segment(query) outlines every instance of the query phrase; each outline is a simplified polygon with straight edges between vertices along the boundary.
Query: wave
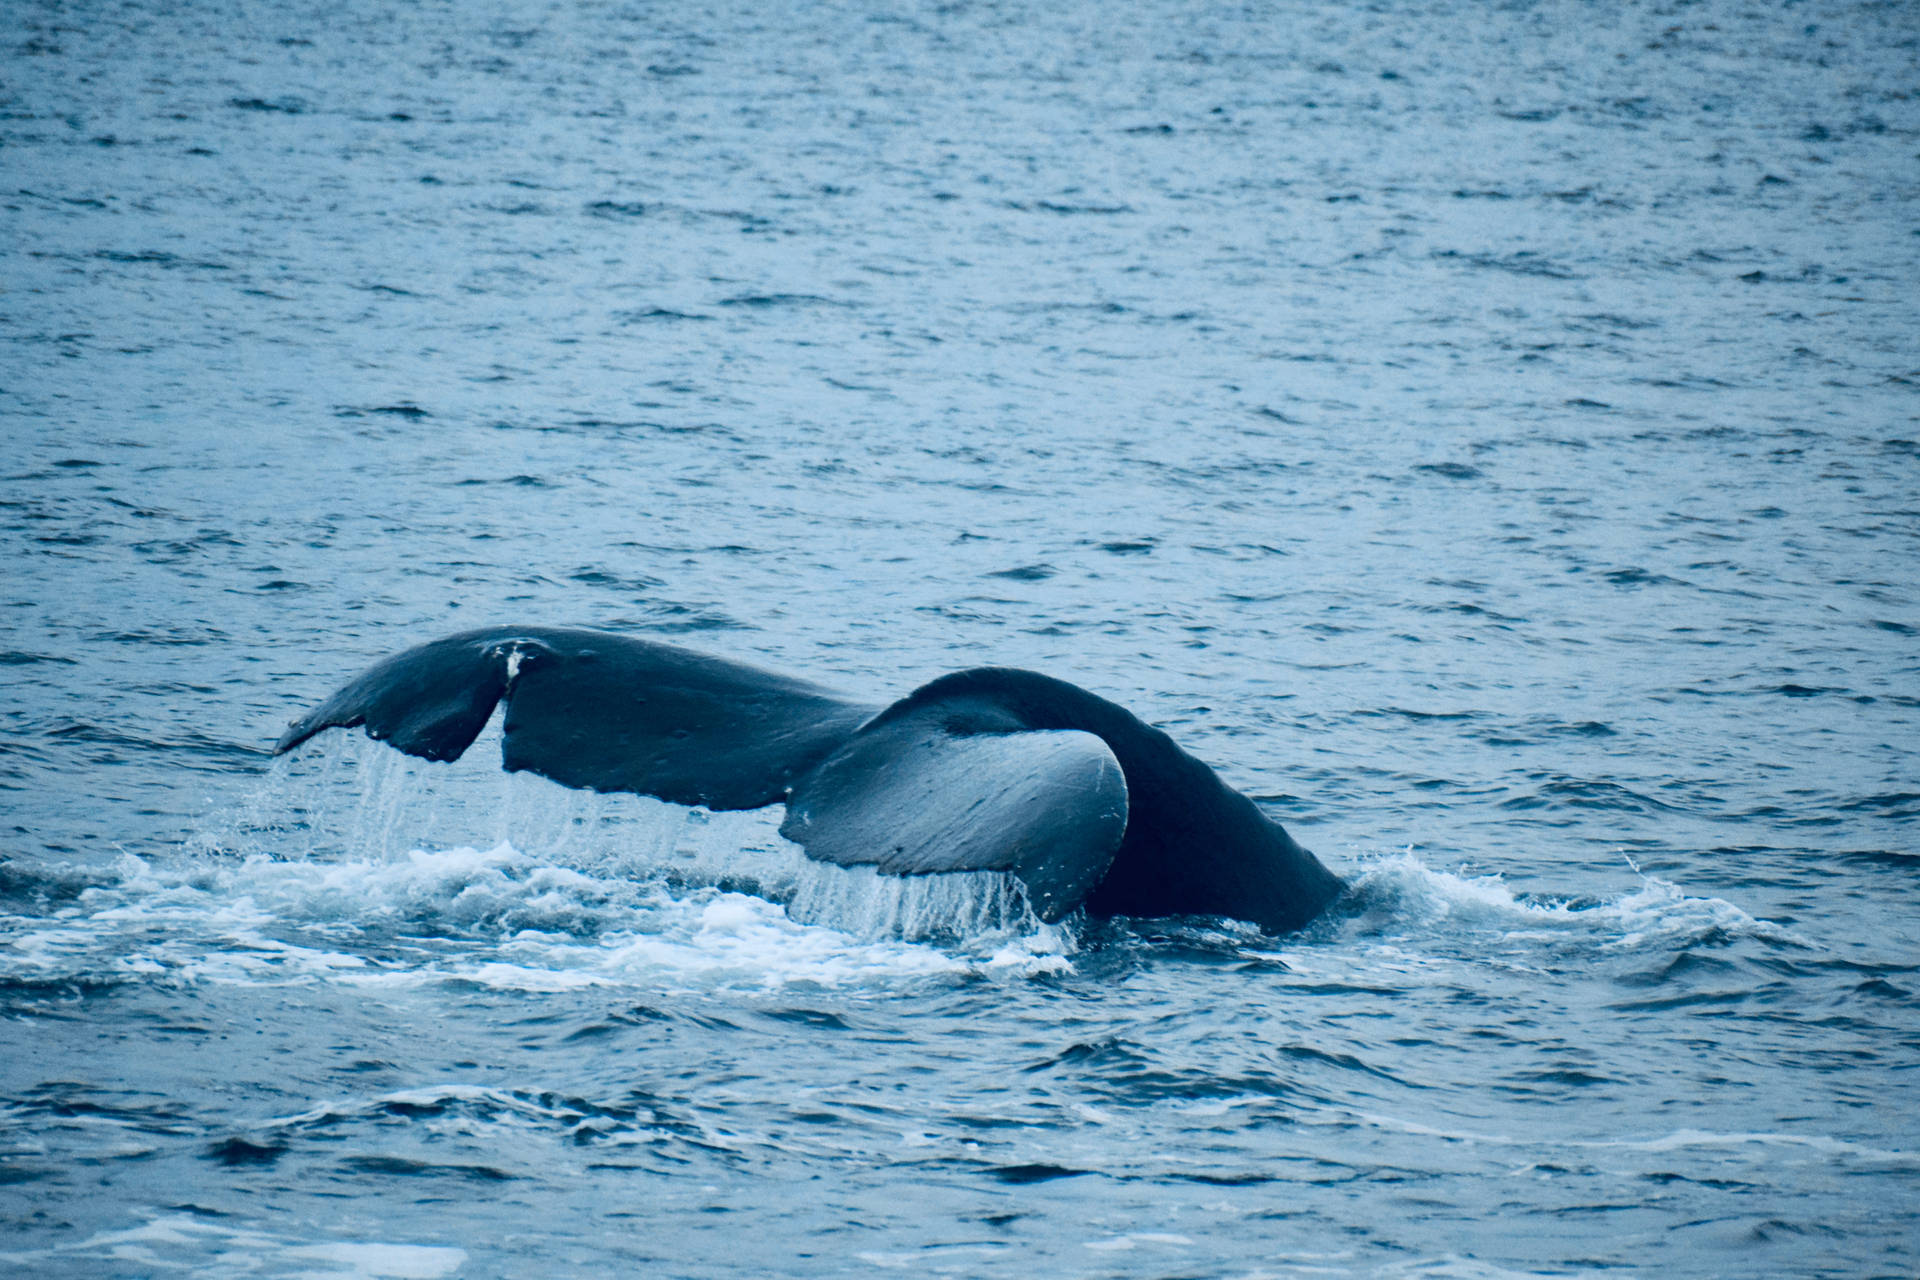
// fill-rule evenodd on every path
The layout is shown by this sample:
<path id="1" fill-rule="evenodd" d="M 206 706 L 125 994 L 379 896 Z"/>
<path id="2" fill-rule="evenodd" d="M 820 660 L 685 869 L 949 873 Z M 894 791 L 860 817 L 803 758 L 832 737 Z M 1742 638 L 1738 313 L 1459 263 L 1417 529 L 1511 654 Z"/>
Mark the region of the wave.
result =
<path id="1" fill-rule="evenodd" d="M 1363 866 L 1338 917 L 1296 938 L 1274 939 L 1232 922 L 1186 921 L 1047 926 L 1034 921 L 1017 890 L 995 877 L 893 878 L 798 861 L 783 873 L 786 901 L 743 890 L 722 876 L 668 875 L 616 853 L 569 865 L 505 842 L 486 848 L 411 849 L 397 856 L 291 860 L 270 854 L 195 854 L 151 862 L 126 853 L 108 869 L 9 866 L 14 902 L 37 896 L 44 910 L 0 917 L 0 988 L 21 995 L 63 989 L 81 993 L 122 983 L 272 985 L 318 982 L 367 987 L 442 983 L 529 993 L 612 986 L 683 991 L 766 990 L 790 984 L 843 988 L 988 974 L 1029 978 L 1072 973 L 1083 947 L 1124 950 L 1136 958 L 1270 960 L 1280 968 L 1347 943 L 1408 958 L 1469 946 L 1482 961 L 1510 967 L 1552 962 L 1569 949 L 1594 954 L 1673 953 L 1742 937 L 1795 948 L 1814 945 L 1721 899 L 1692 896 L 1654 876 L 1623 896 L 1589 903 L 1535 900 L 1516 893 L 1498 877 L 1437 870 L 1407 851 L 1380 857 Z"/>
<path id="2" fill-rule="evenodd" d="M 434 1280 L 455 1275 L 468 1261 L 468 1252 L 458 1247 L 372 1240 L 310 1240 L 278 1236 L 254 1226 L 220 1222 L 196 1212 L 149 1212 L 146 1221 L 132 1228 L 97 1233 L 81 1241 L 53 1248 L 0 1253 L 0 1261 L 15 1263 L 24 1273 L 89 1260 L 98 1264 L 101 1272 L 136 1263 L 144 1270 L 190 1271 L 204 1275 L 315 1275 L 337 1280 L 375 1280 L 380 1277 Z"/>
<path id="3" fill-rule="evenodd" d="M 1369 858 L 1351 884 L 1345 910 L 1353 928 L 1363 935 L 1450 935 L 1561 947 L 1569 945 L 1607 953 L 1647 950 L 1671 951 L 1701 944 L 1747 939 L 1794 948 L 1817 949 L 1817 944 L 1778 924 L 1759 919 L 1724 899 L 1691 895 L 1672 882 L 1636 870 L 1641 886 L 1617 897 L 1584 900 L 1544 898 L 1514 892 L 1500 875 L 1433 869 L 1409 849 Z"/>
<path id="4" fill-rule="evenodd" d="M 1685 1128 L 1639 1136 L 1604 1138 L 1572 1138 L 1563 1134 L 1509 1133 L 1454 1126 L 1437 1126 L 1395 1116 L 1365 1111 L 1301 1118 L 1308 1125 L 1342 1125 L 1355 1120 L 1381 1130 L 1442 1139 L 1450 1143 L 1522 1148 L 1549 1146 L 1563 1150 L 1622 1151 L 1665 1153 L 1694 1150 L 1727 1151 L 1758 1149 L 1753 1158 L 1766 1159 L 1768 1152 L 1801 1152 L 1820 1159 L 1871 1165 L 1920 1167 L 1920 1153 L 1837 1138 L 1828 1135 L 1759 1131 L 1720 1131 Z"/>
<path id="5" fill-rule="evenodd" d="M 0 922 L 8 945 L 0 956 L 0 984 L 18 990 L 135 981 L 163 984 L 277 985 L 316 982 L 368 987 L 452 983 L 502 991 L 549 992 L 592 986 L 687 990 L 868 986 L 932 976 L 1034 976 L 1070 970 L 1073 935 L 1060 927 L 986 928 L 947 948 L 902 937 L 871 937 L 795 918 L 783 903 L 714 885 L 690 887 L 561 865 L 504 843 L 488 849 L 413 850 L 392 860 L 288 861 L 265 855 L 150 862 L 128 854 L 72 902 L 44 916 L 15 915 Z M 997 924 L 1000 916 L 977 890 L 948 886 L 955 904 L 916 907 L 914 900 L 878 894 L 880 923 L 958 917 L 970 903 L 974 918 Z"/>
<path id="6" fill-rule="evenodd" d="M 1023 979 L 1073 973 L 1094 955 L 1093 974 L 1129 964 L 1187 960 L 1271 968 L 1340 966 L 1353 944 L 1383 964 L 1389 952 L 1424 963 L 1461 958 L 1513 968 L 1552 967 L 1570 951 L 1591 956 L 1676 952 L 1738 940 L 1809 949 L 1815 945 L 1722 899 L 1696 896 L 1652 875 L 1616 898 L 1548 900 L 1515 893 L 1499 876 L 1431 868 L 1410 849 L 1363 859 L 1339 910 L 1303 934 L 1277 940 L 1230 921 L 1038 922 L 1012 878 L 988 873 L 902 878 L 814 863 L 778 833 L 779 811 L 707 812 L 640 797 L 573 792 L 532 776 L 501 774 L 485 756 L 453 766 L 426 764 L 343 734 L 329 749 L 277 764 L 256 792 L 178 854 L 84 869 L 14 862 L 0 867 L 0 992 L 35 1000 L 130 982 L 262 985 L 313 982 L 368 986 L 451 983 L 498 991 L 547 992 L 605 986 L 676 990 L 762 990 L 800 982 L 840 988 L 992 974 Z"/>

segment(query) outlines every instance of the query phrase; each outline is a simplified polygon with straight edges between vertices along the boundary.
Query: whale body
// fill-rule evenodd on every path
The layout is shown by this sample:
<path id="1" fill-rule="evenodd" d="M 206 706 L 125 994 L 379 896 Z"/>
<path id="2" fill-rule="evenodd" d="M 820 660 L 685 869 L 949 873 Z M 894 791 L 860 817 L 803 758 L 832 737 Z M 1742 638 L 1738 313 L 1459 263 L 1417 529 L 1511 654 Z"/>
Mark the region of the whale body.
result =
<path id="1" fill-rule="evenodd" d="M 817 860 L 903 876 L 982 870 L 1012 873 L 1040 919 L 1053 922 L 1081 908 L 1093 916 L 1217 915 L 1250 922 L 1271 933 L 1295 930 L 1318 916 L 1341 890 L 1341 881 L 1254 805 L 1168 738 L 1121 707 L 1072 684 L 1027 670 L 986 667 L 946 674 L 888 705 L 863 702 L 813 683 L 653 641 L 591 630 L 495 626 L 435 640 L 379 662 L 288 728 L 273 750 L 278 756 L 329 727 L 356 727 L 410 755 L 441 762 L 460 758 L 504 701 L 503 767 L 602 792 L 632 792 L 720 811 L 786 804 L 781 833 Z"/>

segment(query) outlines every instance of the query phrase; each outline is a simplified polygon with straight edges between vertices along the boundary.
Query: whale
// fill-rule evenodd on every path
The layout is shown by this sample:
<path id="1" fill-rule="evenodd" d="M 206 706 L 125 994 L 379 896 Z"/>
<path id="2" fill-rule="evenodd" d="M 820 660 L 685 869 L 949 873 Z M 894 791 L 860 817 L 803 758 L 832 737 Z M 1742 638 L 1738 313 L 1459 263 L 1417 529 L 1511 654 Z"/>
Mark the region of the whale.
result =
<path id="1" fill-rule="evenodd" d="M 460 758 L 502 706 L 502 767 L 591 791 L 635 793 L 716 811 L 786 806 L 779 831 L 814 860 L 901 877 L 987 871 L 1011 874 L 1039 919 L 1053 923 L 1080 911 L 1091 917 L 1225 916 L 1276 934 L 1297 930 L 1323 914 L 1344 883 L 1255 804 L 1167 736 L 1118 705 L 1064 680 L 1021 669 L 982 666 L 942 676 L 889 703 L 860 699 L 812 682 L 649 639 L 584 629 L 498 626 L 458 633 L 405 650 L 374 665 L 287 728 L 272 750 L 281 756 L 328 728 L 356 729 L 407 754 L 442 763 Z"/>

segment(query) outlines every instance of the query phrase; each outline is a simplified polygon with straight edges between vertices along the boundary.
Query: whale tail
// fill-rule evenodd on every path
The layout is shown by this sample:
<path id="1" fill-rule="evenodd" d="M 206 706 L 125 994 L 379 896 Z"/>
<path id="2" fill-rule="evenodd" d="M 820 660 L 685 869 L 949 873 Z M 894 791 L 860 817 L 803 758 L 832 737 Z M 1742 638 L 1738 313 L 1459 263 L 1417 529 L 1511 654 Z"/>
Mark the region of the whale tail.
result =
<path id="1" fill-rule="evenodd" d="M 421 645 L 378 663 L 287 729 L 273 750 L 280 755 L 328 727 L 358 728 L 408 754 L 441 762 L 460 758 L 503 703 L 503 768 L 533 772 L 570 787 L 641 794 L 713 809 L 748 809 L 786 802 L 782 833 L 818 860 L 899 875 L 995 870 L 1016 876 L 1042 920 L 1056 920 L 1083 906 L 1101 915 L 1217 914 L 1246 920 L 1276 931 L 1300 927 L 1338 893 L 1340 881 L 1212 771 L 1123 709 L 1065 682 L 1029 672 L 985 667 L 940 678 L 885 708 L 751 666 L 632 637 L 557 628 L 488 628 Z"/>
<path id="2" fill-rule="evenodd" d="M 1079 732 L 958 732 L 936 717 L 896 719 L 861 733 L 881 709 L 776 673 L 637 638 L 550 628 L 494 628 L 468 632 L 409 649 L 374 666 L 287 729 L 273 750 L 280 755 L 329 727 L 358 728 L 408 754 L 439 762 L 459 759 L 504 701 L 503 764 L 576 788 L 650 795 L 673 803 L 744 810 L 788 801 L 783 833 L 818 860 L 901 875 L 999 870 L 1019 877 L 1041 919 L 1055 920 L 1077 908 L 1100 881 L 1120 844 L 1127 817 L 1125 783 L 1118 763 L 1099 737 Z"/>

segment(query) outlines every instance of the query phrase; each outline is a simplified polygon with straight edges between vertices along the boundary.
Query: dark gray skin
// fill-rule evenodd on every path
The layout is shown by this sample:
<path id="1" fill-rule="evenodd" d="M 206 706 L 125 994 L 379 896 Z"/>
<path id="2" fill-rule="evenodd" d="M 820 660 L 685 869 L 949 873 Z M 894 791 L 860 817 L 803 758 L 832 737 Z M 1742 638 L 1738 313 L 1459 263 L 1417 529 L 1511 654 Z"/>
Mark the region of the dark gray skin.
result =
<path id="1" fill-rule="evenodd" d="M 406 651 L 371 668 L 288 729 L 274 749 L 281 754 L 328 727 L 356 727 L 410 754 L 441 762 L 459 758 L 505 700 L 503 765 L 583 789 L 632 792 L 714 809 L 748 809 L 785 802 L 783 833 L 816 859 L 901 875 L 987 870 L 1013 873 L 1041 918 L 1054 921 L 1082 908 L 1091 916 L 1215 915 L 1243 920 L 1275 933 L 1298 929 L 1318 916 L 1343 888 L 1338 878 L 1212 770 L 1118 705 L 1057 679 L 1019 669 L 981 668 L 945 675 L 886 707 L 853 700 L 817 685 L 651 641 L 584 630 L 497 627 L 463 633 Z"/>

